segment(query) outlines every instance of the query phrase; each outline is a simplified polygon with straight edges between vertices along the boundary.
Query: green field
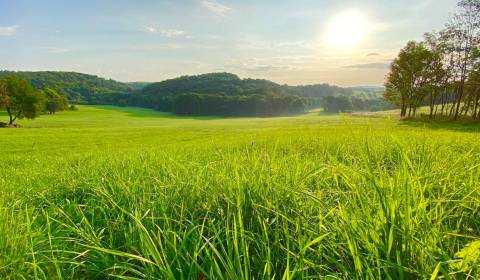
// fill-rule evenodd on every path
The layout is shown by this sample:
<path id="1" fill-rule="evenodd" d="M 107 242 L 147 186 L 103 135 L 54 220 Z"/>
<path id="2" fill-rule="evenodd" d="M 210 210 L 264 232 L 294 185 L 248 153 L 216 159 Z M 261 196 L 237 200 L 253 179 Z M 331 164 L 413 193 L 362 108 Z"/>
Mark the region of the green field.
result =
<path id="1" fill-rule="evenodd" d="M 0 279 L 323 279 L 480 279 L 480 125 L 402 122 L 388 119 L 312 114 L 279 118 L 207 118 L 177 117 L 144 109 L 81 105 L 80 110 L 43 116 L 33 121 L 21 120 L 22 129 L 0 129 Z"/>

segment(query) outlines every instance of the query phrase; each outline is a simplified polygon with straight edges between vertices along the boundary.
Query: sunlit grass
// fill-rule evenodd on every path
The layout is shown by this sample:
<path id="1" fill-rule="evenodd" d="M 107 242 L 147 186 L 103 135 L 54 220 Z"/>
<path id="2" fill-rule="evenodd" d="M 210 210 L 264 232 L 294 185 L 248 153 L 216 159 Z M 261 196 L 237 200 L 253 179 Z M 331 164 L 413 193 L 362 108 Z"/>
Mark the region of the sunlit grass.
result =
<path id="1" fill-rule="evenodd" d="M 475 127 L 448 126 L 431 129 L 425 126 L 392 120 L 319 115 L 315 113 L 295 117 L 275 118 L 180 118 L 143 109 L 104 107 L 82 107 L 76 112 L 67 112 L 23 122 L 24 129 L 0 129 L 1 164 L 0 176 L 0 278 L 27 279 L 301 279 L 323 278 L 336 279 L 418 279 L 442 277 L 446 279 L 479 279 L 478 258 L 473 254 L 460 254 L 475 246 L 480 239 L 480 145 Z"/>

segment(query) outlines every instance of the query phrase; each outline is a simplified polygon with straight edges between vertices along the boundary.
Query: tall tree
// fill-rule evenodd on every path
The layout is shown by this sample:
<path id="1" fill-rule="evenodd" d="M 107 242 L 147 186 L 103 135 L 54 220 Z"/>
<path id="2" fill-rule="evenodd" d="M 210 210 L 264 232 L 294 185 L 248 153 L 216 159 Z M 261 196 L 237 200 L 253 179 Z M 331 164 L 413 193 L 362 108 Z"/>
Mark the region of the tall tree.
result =
<path id="1" fill-rule="evenodd" d="M 385 84 L 386 90 L 384 95 L 385 99 L 395 105 L 400 105 L 401 109 L 401 117 L 410 117 L 415 116 L 417 107 L 421 105 L 427 94 L 432 90 L 431 86 L 437 78 L 437 72 L 439 65 L 439 55 L 426 48 L 424 44 L 414 41 L 410 41 L 400 52 L 397 58 L 392 62 L 390 72 L 387 77 L 387 80 Z"/>
<path id="2" fill-rule="evenodd" d="M 27 118 L 32 119 L 38 116 L 43 110 L 45 98 L 42 92 L 34 90 L 28 82 L 14 77 L 7 77 L 1 82 L 4 92 L 0 94 L 0 102 L 3 108 L 5 108 L 9 116 L 9 125 L 14 124 L 17 119 Z"/>
<path id="3" fill-rule="evenodd" d="M 472 106 L 471 110 L 473 119 L 476 120 L 480 119 L 480 68 L 478 68 L 473 72 L 471 74 L 467 82 L 467 88 L 470 94 L 469 93 L 470 98 L 468 103 Z"/>
<path id="4" fill-rule="evenodd" d="M 465 89 L 465 83 L 473 69 L 478 59 L 475 54 L 476 49 L 480 43 L 480 0 L 461 0 L 458 5 L 458 10 L 455 14 L 452 20 L 447 26 L 447 33 L 449 33 L 450 45 L 452 46 L 451 50 L 454 55 L 455 60 L 454 67 L 455 75 L 457 78 L 458 85 L 456 89 L 456 98 L 453 109 L 453 117 L 455 120 L 459 118 L 460 114 L 460 110 L 463 100 Z"/>
<path id="5" fill-rule="evenodd" d="M 425 73 L 430 79 L 430 84 L 427 85 L 427 89 L 428 103 L 430 109 L 429 118 L 433 120 L 435 113 L 435 105 L 441 102 L 438 99 L 441 93 L 445 93 L 445 89 L 448 85 L 448 82 L 450 78 L 449 74 L 449 66 L 448 62 L 446 63 L 446 58 L 445 54 L 446 46 L 440 35 L 433 33 L 427 33 L 424 35 L 426 48 L 427 46 L 430 51 L 430 57 L 429 66 L 424 69 L 429 73 Z"/>

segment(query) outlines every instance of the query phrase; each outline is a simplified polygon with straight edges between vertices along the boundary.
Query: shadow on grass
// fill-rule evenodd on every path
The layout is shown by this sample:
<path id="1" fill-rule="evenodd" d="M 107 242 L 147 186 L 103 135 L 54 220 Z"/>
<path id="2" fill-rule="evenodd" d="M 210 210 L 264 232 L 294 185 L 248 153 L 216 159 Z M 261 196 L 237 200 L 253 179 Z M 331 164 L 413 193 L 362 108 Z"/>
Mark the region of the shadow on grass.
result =
<path id="1" fill-rule="evenodd" d="M 424 128 L 438 130 L 445 130 L 465 132 L 469 132 L 476 133 L 480 132 L 480 121 L 466 120 L 455 121 L 447 120 L 439 120 L 417 119 L 410 119 L 406 120 L 400 121 L 399 125 L 420 128 Z"/>
<path id="2" fill-rule="evenodd" d="M 177 115 L 173 113 L 167 112 L 163 112 L 152 109 L 137 107 L 122 107 L 110 105 L 87 105 L 91 108 L 120 112 L 125 113 L 129 116 L 133 117 L 148 118 L 170 118 L 190 120 L 211 120 L 234 119 L 258 118 L 289 117 L 299 116 L 303 115 L 308 114 L 308 112 L 297 114 L 291 114 L 276 116 L 205 116 L 183 115 Z"/>
<path id="3" fill-rule="evenodd" d="M 341 113 L 336 112 L 332 112 L 318 111 L 317 115 L 322 116 L 337 116 L 338 114 L 338 117 Z"/>
<path id="4" fill-rule="evenodd" d="M 124 113 L 128 116 L 132 117 L 145 118 L 164 118 L 187 119 L 209 120 L 213 119 L 220 119 L 223 117 L 195 116 L 180 116 L 169 112 L 165 112 L 157 111 L 152 109 L 137 107 L 124 107 L 109 105 L 88 105 L 88 107 L 103 110 L 113 111 L 117 112 Z"/>

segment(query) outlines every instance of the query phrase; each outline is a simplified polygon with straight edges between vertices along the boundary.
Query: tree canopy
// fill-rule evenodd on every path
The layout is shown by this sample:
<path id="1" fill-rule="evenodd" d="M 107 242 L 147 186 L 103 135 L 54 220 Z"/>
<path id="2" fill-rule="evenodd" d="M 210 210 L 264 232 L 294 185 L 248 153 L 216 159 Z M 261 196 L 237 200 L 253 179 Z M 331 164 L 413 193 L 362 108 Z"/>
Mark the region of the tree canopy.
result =
<path id="1" fill-rule="evenodd" d="M 401 106 L 401 117 L 414 117 L 419 106 L 429 105 L 430 111 L 429 117 L 432 119 L 440 115 L 456 120 L 462 117 L 480 118 L 480 84 L 478 80 L 478 74 L 480 70 L 480 0 L 463 0 L 458 3 L 458 9 L 444 29 L 439 32 L 426 33 L 423 42 L 410 42 L 400 52 L 398 56 L 391 65 L 391 70 L 385 83 L 386 91 L 384 97 L 392 104 Z"/>
<path id="2" fill-rule="evenodd" d="M 27 81 L 13 77 L 8 77 L 0 80 L 0 107 L 5 108 L 9 116 L 9 125 L 13 125 L 16 120 L 24 118 L 32 119 L 38 116 L 43 111 L 45 102 L 45 96 L 43 92 L 34 90 L 32 86 Z"/>
<path id="3" fill-rule="evenodd" d="M 180 114 L 203 115 L 248 116 L 271 116 L 303 112 L 304 110 L 322 106 L 325 96 L 349 96 L 358 95 L 354 98 L 355 104 L 354 109 L 365 110 L 375 107 L 385 108 L 382 103 L 378 93 L 383 88 L 344 88 L 323 84 L 300 86 L 281 85 L 267 80 L 259 79 L 242 79 L 236 75 L 229 73 L 213 73 L 191 76 L 185 76 L 156 83 L 124 83 L 100 78 L 96 76 L 70 72 L 54 72 L 50 71 L 34 72 L 10 72 L 2 71 L 0 77 L 11 75 L 29 81 L 35 89 L 44 91 L 47 98 L 45 110 L 51 114 L 64 108 L 67 101 L 76 104 L 99 104 L 143 107 Z"/>
<path id="4" fill-rule="evenodd" d="M 108 99 L 110 96 L 125 93 L 130 93 L 134 91 L 130 85 L 112 80 L 101 78 L 93 75 L 71 72 L 48 71 L 26 72 L 0 71 L 0 78 L 3 77 L 13 76 L 28 81 L 36 89 L 41 90 L 48 88 L 54 90 L 60 94 L 66 96 L 68 100 L 75 103 L 94 104 L 105 104 L 104 100 Z"/>

